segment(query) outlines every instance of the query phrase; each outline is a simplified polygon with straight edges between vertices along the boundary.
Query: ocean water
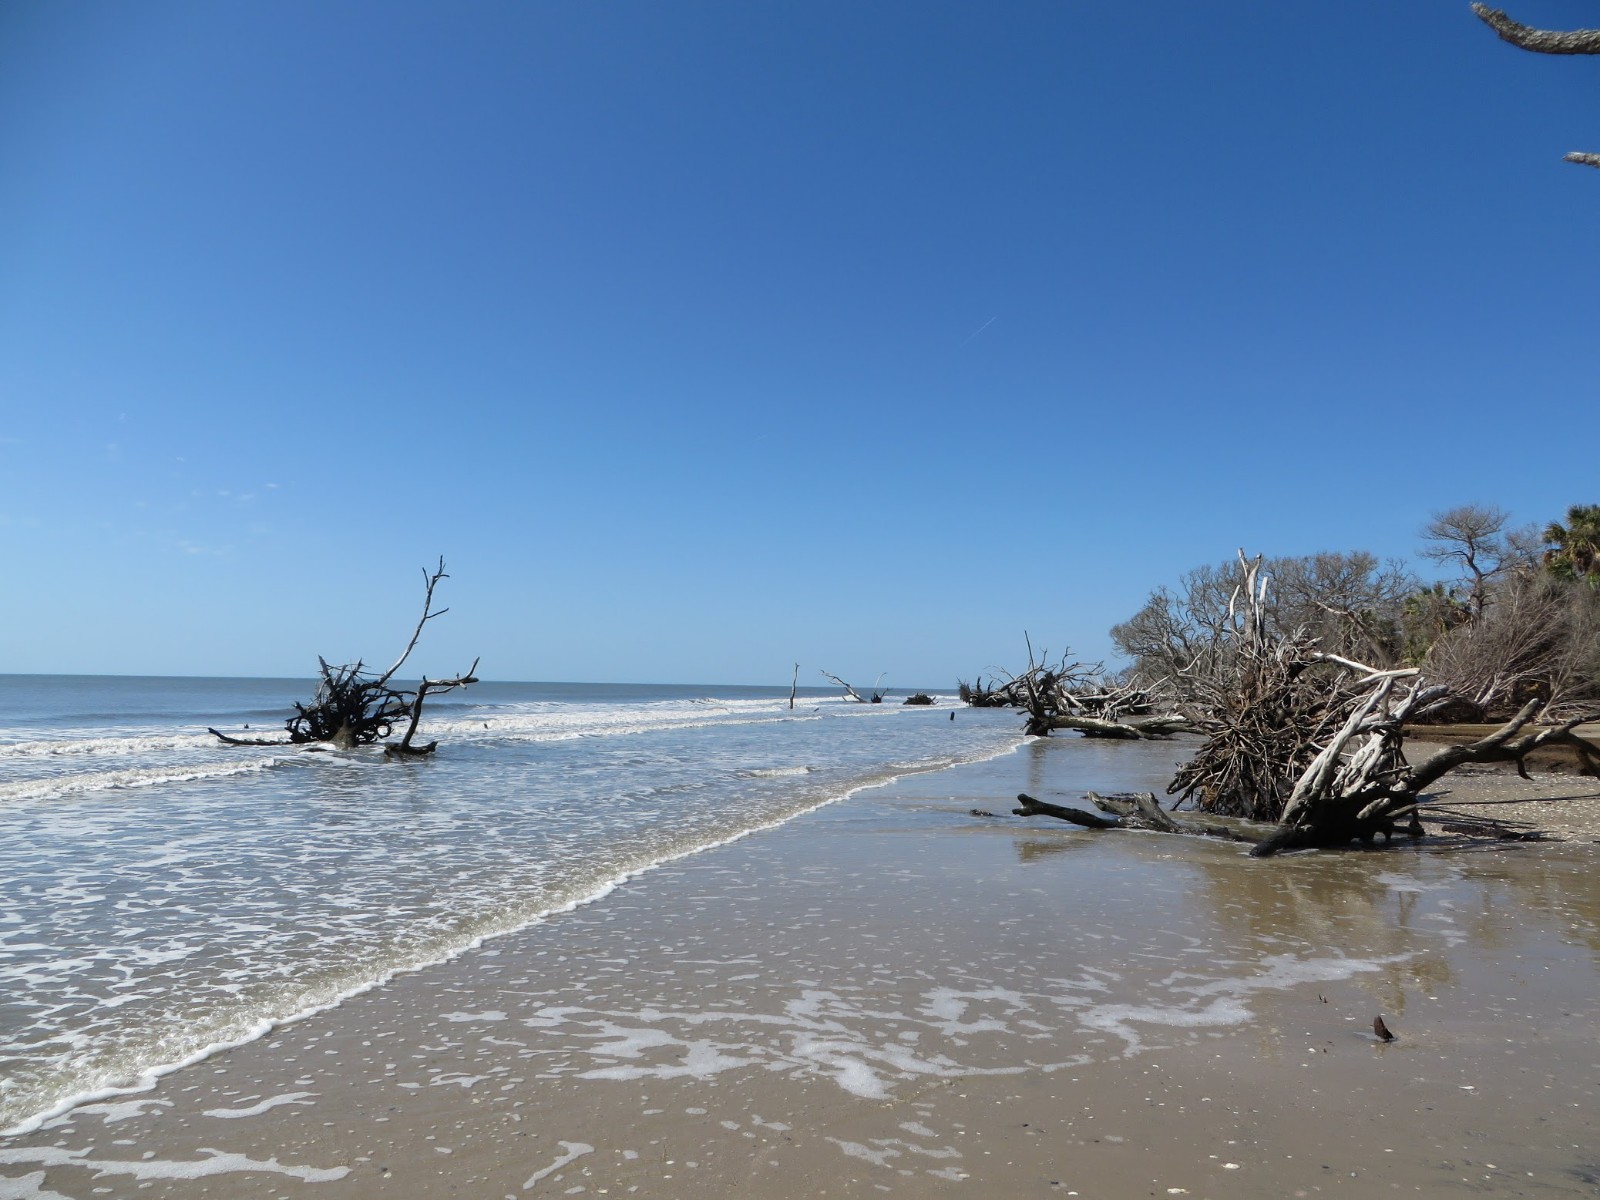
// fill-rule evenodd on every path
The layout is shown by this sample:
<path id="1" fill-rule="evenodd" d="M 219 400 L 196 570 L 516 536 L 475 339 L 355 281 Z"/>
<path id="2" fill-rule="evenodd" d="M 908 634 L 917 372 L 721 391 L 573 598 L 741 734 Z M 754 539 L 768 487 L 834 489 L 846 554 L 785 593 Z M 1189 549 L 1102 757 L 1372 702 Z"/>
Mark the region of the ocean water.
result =
<path id="1" fill-rule="evenodd" d="M 145 1087 L 154 1075 L 364 990 L 401 971 L 448 959 L 480 941 L 601 896 L 629 875 L 784 821 L 886 780 L 1004 754 L 1021 743 L 1015 713 L 961 709 L 946 695 L 934 707 L 864 706 L 812 689 L 791 712 L 786 688 L 487 683 L 431 701 L 422 732 L 441 746 L 428 760 L 386 761 L 378 750 L 222 747 L 205 729 L 271 737 L 310 683 L 290 680 L 0 676 L 0 1131 L 19 1132 L 80 1100 Z"/>

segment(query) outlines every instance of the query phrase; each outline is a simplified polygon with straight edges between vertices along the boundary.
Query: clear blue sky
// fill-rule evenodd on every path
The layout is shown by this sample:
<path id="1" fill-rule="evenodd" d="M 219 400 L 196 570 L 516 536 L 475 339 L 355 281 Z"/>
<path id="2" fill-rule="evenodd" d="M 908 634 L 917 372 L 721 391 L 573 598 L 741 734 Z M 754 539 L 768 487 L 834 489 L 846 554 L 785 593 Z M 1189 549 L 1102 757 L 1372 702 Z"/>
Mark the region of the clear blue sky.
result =
<path id="1" fill-rule="evenodd" d="M 794 660 L 863 682 L 938 685 L 1022 658 L 1021 635 L 1095 659 L 1151 588 L 1241 546 L 1278 555 L 1355 548 L 1409 556 L 1431 511 L 1481 501 L 1540 524 L 1600 495 L 1595 354 L 1600 302 L 1600 172 L 1560 162 L 1567 150 L 1600 150 L 1600 60 L 1532 56 L 1500 42 L 1457 0 L 1236 3 L 482 2 L 10 3 L 0 8 L 0 671 L 306 675 L 316 656 L 387 658 L 413 620 L 422 566 L 444 553 L 453 575 L 417 666 L 447 672 L 482 654 L 486 678 L 786 683 Z M 1600 22 L 1593 3 L 1528 0 L 1512 16 L 1567 29 Z"/>

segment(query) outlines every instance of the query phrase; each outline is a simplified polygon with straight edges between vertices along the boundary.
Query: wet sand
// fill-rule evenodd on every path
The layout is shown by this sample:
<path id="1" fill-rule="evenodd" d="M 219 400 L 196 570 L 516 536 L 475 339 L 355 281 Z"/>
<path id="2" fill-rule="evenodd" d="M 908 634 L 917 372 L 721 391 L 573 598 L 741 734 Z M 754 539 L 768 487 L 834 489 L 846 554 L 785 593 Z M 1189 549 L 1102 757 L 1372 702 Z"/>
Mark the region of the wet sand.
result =
<path id="1" fill-rule="evenodd" d="M 1393 1191 L 1426 1195 L 1591 1196 L 1600 1188 L 1600 886 L 1592 842 L 1494 844 L 1251 860 L 1233 845 L 1147 834 L 1099 833 L 1005 815 L 1017 790 L 1064 802 L 1090 789 L 1156 785 L 1172 754 L 1152 749 L 1130 773 L 1127 748 L 1083 750 L 1056 738 L 994 762 L 901 781 L 765 833 L 643 875 L 597 902 L 388 985 L 162 1079 L 153 1090 L 89 1106 L 0 1145 L 0 1197 L 486 1197 L 543 1195 L 734 1196 L 1362 1196 Z M 1380 1013 L 1399 1038 L 1385 1045 L 1371 1031 Z M 1451 803 L 1481 783 L 1464 776 Z"/>

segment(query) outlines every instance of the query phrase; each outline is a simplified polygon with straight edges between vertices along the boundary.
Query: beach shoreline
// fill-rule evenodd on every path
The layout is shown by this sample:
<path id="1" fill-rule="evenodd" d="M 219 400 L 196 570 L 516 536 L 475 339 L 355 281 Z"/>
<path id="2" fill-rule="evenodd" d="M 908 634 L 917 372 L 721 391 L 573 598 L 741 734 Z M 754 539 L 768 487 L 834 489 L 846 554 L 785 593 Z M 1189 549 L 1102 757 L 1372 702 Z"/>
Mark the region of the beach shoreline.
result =
<path id="1" fill-rule="evenodd" d="M 1050 739 L 989 761 L 907 778 L 632 879 L 598 902 L 499 938 L 165 1077 L 147 1092 L 83 1107 L 0 1144 L 0 1196 L 303 1196 L 744 1195 L 1283 1195 L 1491 1187 L 1508 1194 L 1592 1194 L 1600 927 L 1591 847 L 1580 841 L 1297 855 L 1266 863 L 1205 839 L 1082 831 L 1045 820 L 973 817 L 973 808 L 1004 814 L 1017 790 L 1062 801 L 1116 785 L 1158 788 L 1171 748 L 1086 747 L 1077 739 Z M 1513 776 L 1450 776 L 1448 806 L 1492 805 L 1527 784 Z M 1563 808 L 1542 797 L 1492 809 L 1514 820 Z M 1380 1012 L 1400 1037 L 1384 1045 L 1370 1031 Z M 1587 781 L 1554 776 L 1539 786 L 1578 792 Z M 1594 829 L 1576 820 L 1560 827 L 1581 839 Z"/>

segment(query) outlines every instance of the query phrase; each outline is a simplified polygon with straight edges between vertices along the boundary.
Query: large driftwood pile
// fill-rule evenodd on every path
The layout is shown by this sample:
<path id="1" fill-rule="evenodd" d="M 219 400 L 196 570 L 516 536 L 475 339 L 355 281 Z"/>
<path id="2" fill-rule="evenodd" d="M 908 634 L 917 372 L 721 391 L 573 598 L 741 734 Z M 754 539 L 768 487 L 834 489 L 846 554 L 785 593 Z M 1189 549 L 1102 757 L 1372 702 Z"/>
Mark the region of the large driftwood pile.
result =
<path id="1" fill-rule="evenodd" d="M 447 577 L 442 557 L 433 573 L 425 572 L 424 609 L 403 652 L 387 670 L 377 675 L 366 670 L 362 661 L 334 666 L 319 656 L 320 682 L 310 703 L 295 703 L 295 715 L 285 720 L 286 739 L 248 739 L 229 736 L 212 727 L 209 731 L 225 744 L 239 746 L 266 746 L 326 743 L 347 749 L 375 743 L 391 737 L 397 726 L 405 728 L 401 740 L 384 745 L 387 754 L 416 756 L 434 752 L 437 742 L 413 745 L 425 698 L 475 683 L 476 659 L 468 670 L 448 679 L 429 680 L 425 675 L 416 688 L 394 687 L 393 678 L 411 655 L 427 622 L 449 610 L 432 608 L 434 592 L 439 582 Z"/>
<path id="2" fill-rule="evenodd" d="M 1403 728 L 1451 705 L 1459 693 L 1423 677 L 1418 668 L 1378 668 L 1324 650 L 1303 630 L 1282 631 L 1270 627 L 1261 559 L 1249 560 L 1240 552 L 1241 581 L 1229 607 L 1227 623 L 1211 659 L 1193 680 L 1191 702 L 1208 737 L 1167 790 L 1208 815 L 1276 824 L 1263 836 L 1259 825 L 1245 837 L 1258 843 L 1250 853 L 1263 857 L 1287 849 L 1338 846 L 1403 831 L 1420 835 L 1417 815 L 1426 791 L 1448 772 L 1467 763 L 1514 762 L 1522 772 L 1524 758 L 1539 747 L 1561 744 L 1573 747 L 1586 773 L 1600 775 L 1600 752 L 1572 731 L 1594 714 L 1540 726 L 1545 703 L 1531 700 L 1499 730 L 1475 742 L 1444 747 L 1415 765 L 1403 755 Z M 1218 833 L 1193 821 L 1162 813 L 1151 799 L 1117 815 L 1117 823 L 1166 832 Z M 1041 813 L 1099 828 L 1102 822 L 1080 820 L 1084 813 L 1024 799 L 1022 813 Z M 1074 727 L 1054 716 L 1051 727 Z M 1224 835 L 1242 836 L 1231 824 Z"/>

